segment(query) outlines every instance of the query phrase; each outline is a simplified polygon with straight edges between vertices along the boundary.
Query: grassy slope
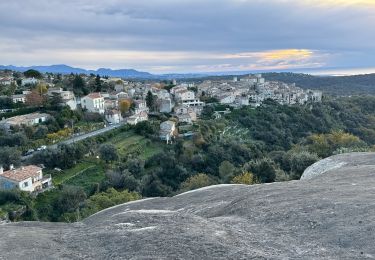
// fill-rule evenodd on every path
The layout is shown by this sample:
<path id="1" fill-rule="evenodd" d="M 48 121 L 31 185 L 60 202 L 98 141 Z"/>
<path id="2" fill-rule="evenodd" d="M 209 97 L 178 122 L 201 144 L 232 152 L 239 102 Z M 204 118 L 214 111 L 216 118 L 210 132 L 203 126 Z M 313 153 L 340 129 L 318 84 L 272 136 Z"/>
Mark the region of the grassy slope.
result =
<path id="1" fill-rule="evenodd" d="M 148 139 L 142 136 L 138 135 L 131 131 L 127 132 L 123 132 L 109 140 L 109 143 L 113 143 L 118 150 L 120 157 L 125 157 L 130 154 L 137 154 L 141 159 L 146 159 L 162 151 L 162 146 L 158 143 L 153 143 Z"/>
<path id="2" fill-rule="evenodd" d="M 53 174 L 53 182 L 55 186 L 63 183 L 67 181 L 77 175 L 91 168 L 96 166 L 95 165 L 93 162 L 84 161 L 76 165 L 72 168 L 68 169 L 56 174 L 57 173 Z"/>
<path id="3" fill-rule="evenodd" d="M 83 187 L 86 192 L 90 192 L 94 185 L 101 182 L 105 177 L 105 173 L 104 166 L 99 163 L 94 159 L 90 160 L 86 160 L 77 164 L 72 168 L 63 171 L 58 173 L 54 171 L 52 173 L 54 185 L 65 184 Z M 108 143 L 113 143 L 118 150 L 120 157 L 125 157 L 130 154 L 137 154 L 141 159 L 146 159 L 163 150 L 161 144 L 152 142 L 148 139 L 142 136 L 138 135 L 131 131 L 123 132 L 110 139 Z M 48 171 L 44 174 L 50 173 Z"/>

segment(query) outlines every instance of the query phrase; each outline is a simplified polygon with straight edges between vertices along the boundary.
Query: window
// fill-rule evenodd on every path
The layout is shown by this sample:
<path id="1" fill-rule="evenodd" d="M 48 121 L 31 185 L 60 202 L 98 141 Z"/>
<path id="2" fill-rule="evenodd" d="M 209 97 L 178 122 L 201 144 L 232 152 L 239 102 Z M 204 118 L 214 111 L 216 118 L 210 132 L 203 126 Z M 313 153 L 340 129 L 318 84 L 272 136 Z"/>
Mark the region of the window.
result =
<path id="1" fill-rule="evenodd" d="M 28 182 L 24 182 L 23 185 L 23 187 L 28 187 Z"/>

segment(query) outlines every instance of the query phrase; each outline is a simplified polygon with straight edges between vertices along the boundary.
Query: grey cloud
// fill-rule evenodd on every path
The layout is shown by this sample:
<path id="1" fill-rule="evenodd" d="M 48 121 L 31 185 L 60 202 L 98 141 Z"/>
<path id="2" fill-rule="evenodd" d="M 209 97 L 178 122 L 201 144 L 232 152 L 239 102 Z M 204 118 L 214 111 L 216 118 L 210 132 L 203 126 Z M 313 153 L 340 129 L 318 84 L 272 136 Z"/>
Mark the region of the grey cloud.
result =
<path id="1" fill-rule="evenodd" d="M 351 54 L 338 60 L 350 64 L 351 61 L 359 63 L 358 57 L 364 52 L 374 54 L 375 31 L 369 27 L 375 23 L 375 9 L 368 10 L 357 8 L 324 8 L 305 4 L 300 0 L 199 0 L 151 0 L 68 0 L 64 1 L 54 0 L 18 0 L 18 1 L 0 1 L 0 61 L 6 57 L 1 54 L 4 50 L 13 51 L 16 59 L 17 53 L 22 53 L 28 50 L 37 53 L 46 50 L 52 50 L 137 51 L 180 52 L 209 53 L 236 53 L 262 51 L 280 49 L 308 49 L 332 53 Z M 185 66 L 213 64 L 214 60 L 185 60 Z M 371 65 L 369 57 L 363 63 Z M 157 65 L 166 65 L 161 60 Z M 144 65 L 151 66 L 149 62 Z"/>

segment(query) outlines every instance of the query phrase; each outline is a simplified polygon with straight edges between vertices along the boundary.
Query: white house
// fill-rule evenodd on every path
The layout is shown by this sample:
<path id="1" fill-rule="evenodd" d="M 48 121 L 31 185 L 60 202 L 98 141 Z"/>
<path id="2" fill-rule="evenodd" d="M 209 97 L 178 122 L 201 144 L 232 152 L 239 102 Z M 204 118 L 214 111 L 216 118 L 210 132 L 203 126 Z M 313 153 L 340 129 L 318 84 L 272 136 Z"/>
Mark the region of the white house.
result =
<path id="1" fill-rule="evenodd" d="M 15 94 L 17 95 L 12 95 L 12 102 L 15 103 L 25 103 L 26 101 L 26 95 L 22 94 Z"/>
<path id="2" fill-rule="evenodd" d="M 171 99 L 169 98 L 165 99 L 161 99 L 160 101 L 160 105 L 159 110 L 161 113 L 170 113 L 172 110 L 174 106 L 174 104 L 173 104 Z"/>
<path id="3" fill-rule="evenodd" d="M 54 94 L 57 94 L 61 96 L 63 103 L 64 104 L 70 107 L 71 110 L 76 110 L 77 108 L 77 101 L 75 96 L 73 92 L 71 91 L 65 91 L 61 88 L 49 88 L 48 91 L 48 95 L 51 96 Z"/>
<path id="4" fill-rule="evenodd" d="M 90 112 L 102 114 L 104 114 L 105 110 L 104 109 L 104 98 L 101 94 L 101 93 L 96 92 L 98 93 L 91 93 L 81 99 L 81 104 L 82 108 L 86 109 Z"/>
<path id="5" fill-rule="evenodd" d="M 131 116 L 127 118 L 127 123 L 131 125 L 135 125 L 139 123 L 140 122 L 149 120 L 148 119 L 148 114 L 144 111 L 143 111 L 139 113 Z"/>
<path id="6" fill-rule="evenodd" d="M 174 111 L 180 123 L 184 122 L 185 123 L 191 124 L 197 120 L 197 114 L 194 108 L 184 105 L 180 105 L 182 106 L 175 107 Z"/>
<path id="7" fill-rule="evenodd" d="M 190 100 L 194 100 L 195 98 L 195 93 L 193 91 L 185 90 L 175 91 L 175 96 L 176 100 L 179 100 L 183 102 L 184 101 Z"/>
<path id="8" fill-rule="evenodd" d="M 115 99 L 116 100 L 121 99 L 125 99 L 129 98 L 129 97 L 128 93 L 127 93 L 123 91 L 120 92 L 112 93 L 110 96 L 111 99 Z"/>
<path id="9" fill-rule="evenodd" d="M 170 93 L 167 90 L 163 89 L 153 89 L 153 93 L 156 94 L 159 99 L 170 99 L 171 97 Z"/>
<path id="10" fill-rule="evenodd" d="M 235 98 L 236 105 L 237 103 L 240 106 L 248 106 L 250 105 L 249 98 L 248 96 L 239 96 Z"/>
<path id="11" fill-rule="evenodd" d="M 51 187 L 52 187 L 52 179 L 51 175 L 43 176 L 42 169 L 40 167 L 33 165 L 26 166 L 15 169 L 12 165 L 8 171 L 4 171 L 2 167 L 0 167 L 0 189 L 4 190 L 19 189 L 23 191 L 32 192 L 41 192 Z"/>
<path id="12" fill-rule="evenodd" d="M 144 112 L 148 113 L 149 112 L 149 108 L 147 106 L 146 101 L 142 100 L 134 100 L 133 102 L 135 107 L 134 112 L 136 114 L 141 114 L 139 113 Z"/>
<path id="13" fill-rule="evenodd" d="M 1 120 L 0 122 L 0 126 L 4 127 L 4 128 L 8 129 L 12 126 L 19 126 L 23 125 L 30 126 L 38 124 L 44 122 L 51 117 L 49 114 L 43 113 L 33 113 L 29 114 L 16 116 Z"/>
<path id="14" fill-rule="evenodd" d="M 235 96 L 229 93 L 225 93 L 221 95 L 216 96 L 218 97 L 217 98 L 221 104 L 230 104 L 234 103 L 235 99 Z"/>
<path id="15" fill-rule="evenodd" d="M 186 100 L 182 101 L 182 104 L 185 105 L 192 107 L 199 107 L 203 108 L 205 105 L 206 104 L 198 99 L 194 99 L 192 100 Z"/>
<path id="16" fill-rule="evenodd" d="M 111 109 L 113 110 L 106 110 L 105 114 L 105 118 L 107 122 L 113 124 L 117 124 L 123 121 L 123 119 L 121 115 L 121 112 L 115 109 Z"/>
<path id="17" fill-rule="evenodd" d="M 171 142 L 172 138 L 176 135 L 177 131 L 176 130 L 176 123 L 172 121 L 166 121 L 160 124 L 160 131 L 159 136 L 161 140 L 165 140 L 167 143 L 167 144 Z"/>
<path id="18" fill-rule="evenodd" d="M 123 89 L 125 89 L 123 84 L 116 84 L 114 88 L 116 92 L 121 92 L 125 90 Z"/>
<path id="19" fill-rule="evenodd" d="M 118 108 L 118 105 L 119 101 L 117 100 L 105 99 L 104 104 L 104 106 L 105 110 L 109 110 Z"/>
<path id="20" fill-rule="evenodd" d="M 12 84 L 13 80 L 10 78 L 0 78 L 0 85 L 7 85 L 7 86 Z"/>
<path id="21" fill-rule="evenodd" d="M 322 91 L 316 90 L 309 90 L 307 91 L 308 93 L 308 97 L 310 101 L 316 102 L 320 102 L 322 101 L 322 97 L 323 95 Z"/>
<path id="22" fill-rule="evenodd" d="M 24 78 L 26 79 L 22 79 L 22 86 L 24 86 L 28 84 L 29 84 L 33 85 L 38 83 L 39 81 L 38 79 L 32 78 Z"/>
<path id="23" fill-rule="evenodd" d="M 178 115 L 177 116 L 179 123 L 183 123 L 192 124 L 196 119 L 196 115 L 195 113 L 194 114 L 182 114 Z M 195 114 L 195 118 L 194 115 Z"/>

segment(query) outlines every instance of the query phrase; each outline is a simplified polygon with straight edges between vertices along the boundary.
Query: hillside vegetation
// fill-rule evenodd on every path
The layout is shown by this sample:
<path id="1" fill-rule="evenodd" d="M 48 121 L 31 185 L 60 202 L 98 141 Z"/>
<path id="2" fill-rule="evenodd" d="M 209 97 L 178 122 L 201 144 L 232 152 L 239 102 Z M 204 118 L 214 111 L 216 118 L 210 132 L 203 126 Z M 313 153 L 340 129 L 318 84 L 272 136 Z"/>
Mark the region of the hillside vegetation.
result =
<path id="1" fill-rule="evenodd" d="M 186 191 L 215 184 L 238 183 L 246 184 L 265 183 L 298 179 L 306 168 L 320 159 L 335 154 L 353 151 L 373 151 L 375 143 L 375 96 L 356 96 L 355 97 L 327 98 L 321 103 L 291 106 L 280 105 L 270 100 L 258 108 L 245 107 L 231 112 L 220 119 L 213 119 L 212 115 L 215 108 L 206 107 L 202 117 L 193 128 L 195 135 L 190 139 L 177 138 L 170 146 L 159 140 L 158 135 L 160 119 L 155 118 L 151 121 L 141 123 L 134 127 L 126 126 L 96 137 L 70 145 L 61 145 L 54 149 L 48 149 L 37 154 L 31 159 L 31 163 L 46 165 L 45 173 L 51 173 L 56 188 L 39 195 L 35 198 L 20 192 L 0 192 L 0 207 L 3 216 L 7 214 L 13 220 L 77 221 L 107 207 L 141 198 L 160 196 L 170 196 Z M 13 147 L 7 147 L 2 150 L 17 149 L 16 142 Z M 9 160 L 16 160 L 15 155 Z"/>
<path id="2" fill-rule="evenodd" d="M 326 93 L 333 95 L 341 95 L 364 94 L 375 94 L 375 74 L 358 75 L 348 76 L 314 76 L 306 74 L 288 73 L 265 73 L 264 76 L 266 80 L 275 81 L 281 81 L 287 83 L 296 83 L 297 86 L 306 89 L 318 89 L 322 90 Z"/>

